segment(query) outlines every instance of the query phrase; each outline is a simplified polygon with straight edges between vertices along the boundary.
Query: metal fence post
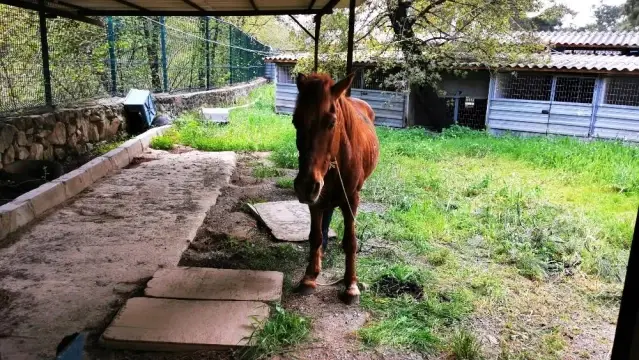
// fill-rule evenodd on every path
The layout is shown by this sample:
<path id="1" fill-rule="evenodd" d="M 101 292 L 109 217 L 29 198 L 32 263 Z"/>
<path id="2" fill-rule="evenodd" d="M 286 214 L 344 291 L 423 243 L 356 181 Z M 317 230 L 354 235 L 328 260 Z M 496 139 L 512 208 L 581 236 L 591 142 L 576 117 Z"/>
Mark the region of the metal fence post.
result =
<path id="1" fill-rule="evenodd" d="M 595 81 L 595 86 L 592 103 L 591 110 L 592 111 L 591 116 L 591 120 L 589 126 L 588 137 L 593 137 L 595 129 L 595 125 L 597 117 L 598 108 L 605 90 L 605 80 L 599 76 Z"/>
<path id="2" fill-rule="evenodd" d="M 163 91 L 168 93 L 169 88 L 168 79 L 166 46 L 166 34 L 165 17 L 161 15 L 160 20 L 160 30 L 161 52 L 161 60 L 163 75 Z"/>
<path id="3" fill-rule="evenodd" d="M 211 70 L 210 51 L 210 36 L 209 17 L 205 15 L 205 35 L 206 41 L 205 45 L 206 67 L 206 89 L 209 90 L 210 88 L 210 74 Z"/>
<path id="4" fill-rule="evenodd" d="M 229 23 L 229 59 L 228 63 L 229 67 L 229 84 L 233 84 L 233 77 L 234 73 L 233 68 L 233 60 L 232 62 L 233 56 L 233 28 Z"/>
<path id="5" fill-rule="evenodd" d="M 39 18 L 40 36 L 41 44 L 42 66 L 43 66 L 42 70 L 44 81 L 44 87 L 45 99 L 46 105 L 50 106 L 54 105 L 53 104 L 50 67 L 49 60 L 49 50 L 48 41 L 47 26 L 45 8 L 45 0 L 39 0 Z"/>
<path id="6" fill-rule="evenodd" d="M 114 95 L 117 93 L 117 74 L 116 65 L 115 42 L 115 35 L 112 16 L 107 16 L 107 32 L 109 48 L 109 57 L 111 80 L 111 94 Z"/>
<path id="7" fill-rule="evenodd" d="M 453 120 L 455 125 L 459 124 L 458 123 L 459 109 L 459 94 L 456 94 L 454 97 L 454 109 Z"/>

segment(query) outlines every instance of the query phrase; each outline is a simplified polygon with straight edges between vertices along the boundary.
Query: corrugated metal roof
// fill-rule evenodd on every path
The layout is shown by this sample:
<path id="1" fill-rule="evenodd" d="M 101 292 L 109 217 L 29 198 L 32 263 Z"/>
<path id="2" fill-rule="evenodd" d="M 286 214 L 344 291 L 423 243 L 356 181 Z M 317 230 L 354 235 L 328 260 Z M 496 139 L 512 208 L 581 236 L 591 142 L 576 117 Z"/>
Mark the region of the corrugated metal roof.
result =
<path id="1" fill-rule="evenodd" d="M 297 53 L 293 52 L 289 52 L 265 57 L 265 62 L 284 63 L 296 63 L 300 59 L 309 56 L 313 57 L 313 54 L 305 52 L 301 52 Z M 355 51 L 353 54 L 353 61 L 355 64 L 366 65 L 375 65 L 380 56 L 375 56 L 371 53 L 367 51 Z M 394 53 L 388 52 L 381 56 L 385 59 L 394 59 L 398 60 L 402 58 L 401 53 Z M 339 55 L 345 60 L 347 55 L 344 53 Z M 320 55 L 320 60 L 326 55 Z"/>
<path id="2" fill-rule="evenodd" d="M 541 55 L 526 62 L 514 63 L 499 62 L 490 66 L 496 68 L 543 70 L 564 70 L 590 72 L 630 72 L 639 71 L 639 57 L 635 56 L 613 55 L 575 54 L 554 53 L 549 55 Z M 280 63 L 295 63 L 300 58 L 307 55 L 303 53 L 289 53 L 268 57 L 266 61 Z M 362 55 L 358 57 L 355 53 L 355 63 L 372 65 L 376 61 L 369 55 Z M 486 67 L 486 64 L 475 62 L 462 60 L 459 64 L 460 67 Z"/>
<path id="3" fill-rule="evenodd" d="M 639 57 L 632 56 L 614 55 L 573 54 L 566 54 L 556 53 L 548 56 L 538 58 L 538 60 L 534 60 L 524 63 L 498 63 L 497 68 L 532 69 L 571 70 L 578 70 L 586 72 L 626 72 L 639 71 Z M 473 65 L 480 65 L 476 63 Z"/>
<path id="4" fill-rule="evenodd" d="M 639 31 L 549 31 L 547 32 L 539 32 L 535 35 L 540 38 L 542 42 L 551 44 L 557 46 L 580 46 L 595 47 L 599 46 L 604 47 L 639 47 Z"/>

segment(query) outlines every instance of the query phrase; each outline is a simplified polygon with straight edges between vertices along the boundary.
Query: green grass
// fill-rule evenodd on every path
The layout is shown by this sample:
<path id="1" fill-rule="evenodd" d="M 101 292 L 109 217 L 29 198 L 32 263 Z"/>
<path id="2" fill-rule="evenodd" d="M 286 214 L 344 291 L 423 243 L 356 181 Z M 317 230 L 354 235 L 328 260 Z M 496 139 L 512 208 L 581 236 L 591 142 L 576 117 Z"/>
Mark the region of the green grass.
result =
<path id="1" fill-rule="evenodd" d="M 482 360 L 485 358 L 482 354 L 481 344 L 474 334 L 465 329 L 460 329 L 453 337 L 451 348 L 451 352 L 456 360 Z"/>
<path id="2" fill-rule="evenodd" d="M 281 353 L 300 344 L 309 337 L 311 327 L 311 323 L 309 319 L 296 313 L 286 310 L 277 304 L 271 307 L 271 316 L 263 323 L 256 323 L 257 329 L 251 336 L 250 340 L 255 345 L 242 353 L 240 359 L 255 360 L 264 359 Z"/>
<path id="3" fill-rule="evenodd" d="M 150 147 L 157 150 L 171 150 L 174 146 L 180 142 L 180 138 L 178 133 L 175 129 L 171 128 L 162 135 L 152 138 L 150 143 Z"/>
<path id="4" fill-rule="evenodd" d="M 274 86 L 265 86 L 254 90 L 249 96 L 250 100 L 257 102 L 252 107 L 231 110 L 229 124 L 225 125 L 217 125 L 204 122 L 197 113 L 190 113 L 183 116 L 176 121 L 174 125 L 181 144 L 205 151 L 270 151 L 280 148 L 294 140 L 294 134 L 290 117 L 273 113 L 273 104 L 271 100 L 274 95 Z"/>
<path id="5" fill-rule="evenodd" d="M 282 173 L 279 169 L 275 168 L 276 167 L 261 165 L 262 164 L 255 166 L 253 169 L 252 175 L 257 178 L 269 178 L 278 177 L 282 175 Z"/>
<path id="6" fill-rule="evenodd" d="M 276 185 L 278 188 L 287 189 L 293 189 L 294 185 L 294 181 L 292 178 L 286 177 L 282 177 L 284 178 L 280 178 L 276 181 Z"/>
<path id="7" fill-rule="evenodd" d="M 523 138 L 512 136 L 495 137 L 483 132 L 454 128 L 435 135 L 420 129 L 397 130 L 377 128 L 382 150 L 379 165 L 362 190 L 362 201 L 383 203 L 389 209 L 382 215 L 363 213 L 358 214 L 358 237 L 363 250 L 358 259 L 358 275 L 362 282 L 373 284 L 385 275 L 423 285 L 424 295 L 420 300 L 408 295 L 391 298 L 372 290 L 362 293 L 361 306 L 372 314 L 371 320 L 359 332 L 360 341 L 369 346 L 388 346 L 428 352 L 450 352 L 459 358 L 480 359 L 473 335 L 457 331 L 480 312 L 514 317 L 510 321 L 518 322 L 518 303 L 553 314 L 546 320 L 571 316 L 562 308 L 547 309 L 544 297 L 529 298 L 526 293 L 539 286 L 560 293 L 568 291 L 581 311 L 603 312 L 610 307 L 595 300 L 602 289 L 618 289 L 624 276 L 639 198 L 639 148 L 607 141 L 582 141 L 566 138 Z M 193 115 L 186 115 L 177 122 L 173 141 L 204 150 L 272 151 L 271 159 L 277 167 L 295 169 L 298 164 L 291 117 L 273 113 L 273 86 L 266 86 L 250 94 L 258 103 L 251 108 L 233 111 L 229 126 L 206 125 Z M 538 354 L 540 359 L 561 359 L 567 346 L 560 333 L 531 328 L 526 350 L 503 351 L 501 358 L 528 359 L 528 354 Z M 258 166 L 253 170 L 257 177 L 280 177 L 273 168 Z M 277 187 L 291 188 L 292 180 L 286 177 L 277 179 Z M 343 228 L 341 217 L 336 214 L 332 227 L 342 234 Z"/>

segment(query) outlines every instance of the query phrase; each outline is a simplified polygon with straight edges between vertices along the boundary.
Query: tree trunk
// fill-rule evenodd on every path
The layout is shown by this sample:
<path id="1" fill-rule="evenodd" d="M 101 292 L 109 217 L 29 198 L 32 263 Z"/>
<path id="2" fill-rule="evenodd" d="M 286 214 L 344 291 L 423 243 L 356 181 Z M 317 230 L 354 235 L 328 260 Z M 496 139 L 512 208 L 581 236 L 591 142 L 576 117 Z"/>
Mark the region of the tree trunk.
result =
<path id="1" fill-rule="evenodd" d="M 159 50 L 160 46 L 159 41 L 159 17 L 151 17 L 152 21 L 141 19 L 144 23 L 143 29 L 147 53 L 147 61 L 150 69 L 152 86 L 155 91 L 161 91 L 162 87 L 160 75 L 159 56 Z"/>

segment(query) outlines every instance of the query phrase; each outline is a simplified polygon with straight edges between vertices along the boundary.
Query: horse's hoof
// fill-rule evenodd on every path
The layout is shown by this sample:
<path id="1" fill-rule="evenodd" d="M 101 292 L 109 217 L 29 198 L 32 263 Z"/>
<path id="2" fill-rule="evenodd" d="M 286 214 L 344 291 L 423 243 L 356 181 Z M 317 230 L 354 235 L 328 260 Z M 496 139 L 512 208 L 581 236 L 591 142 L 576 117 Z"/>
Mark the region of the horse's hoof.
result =
<path id="1" fill-rule="evenodd" d="M 351 284 L 351 285 L 339 293 L 339 297 L 342 302 L 343 302 L 347 305 L 359 304 L 360 292 L 358 288 L 357 284 Z"/>
<path id="2" fill-rule="evenodd" d="M 294 292 L 304 296 L 310 295 L 314 293 L 316 289 L 315 287 L 305 284 L 302 281 L 294 290 Z"/>

